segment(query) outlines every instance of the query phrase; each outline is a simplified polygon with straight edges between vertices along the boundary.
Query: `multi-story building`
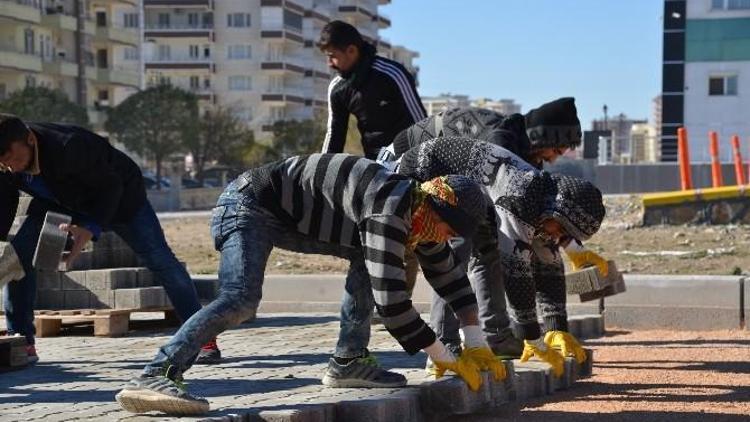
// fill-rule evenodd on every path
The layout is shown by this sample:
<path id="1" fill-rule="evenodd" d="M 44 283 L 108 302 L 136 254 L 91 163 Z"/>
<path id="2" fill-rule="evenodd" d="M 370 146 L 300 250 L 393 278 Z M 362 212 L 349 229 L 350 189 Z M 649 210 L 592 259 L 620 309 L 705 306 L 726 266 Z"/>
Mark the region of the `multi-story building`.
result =
<path id="1" fill-rule="evenodd" d="M 483 98 L 472 101 L 472 106 L 484 108 L 492 110 L 500 114 L 504 115 L 508 115 L 522 112 L 521 111 L 521 105 L 517 103 L 511 99 L 506 99 L 494 100 L 487 98 Z"/>
<path id="2" fill-rule="evenodd" d="M 630 151 L 627 159 L 622 163 L 634 163 L 657 162 L 659 156 L 658 145 L 655 126 L 643 123 L 632 124 L 630 135 Z"/>
<path id="3" fill-rule="evenodd" d="M 720 140 L 720 156 L 723 161 L 731 160 L 732 153 L 729 141 L 732 135 L 738 134 L 743 141 L 743 153 L 747 156 L 747 146 L 750 141 L 750 0 L 665 0 L 664 5 L 662 106 L 661 161 L 675 161 L 677 157 L 677 129 L 684 126 L 687 130 L 692 161 L 706 162 L 710 160 L 708 144 L 708 131 L 718 131 Z"/>
<path id="4" fill-rule="evenodd" d="M 141 38 L 137 27 L 139 0 L 0 0 L 0 100 L 13 91 L 29 86 L 43 86 L 64 91 L 70 99 L 88 109 L 90 118 L 95 128 L 101 129 L 104 118 L 103 107 L 117 104 L 140 87 L 140 76 L 138 49 Z"/>
<path id="5" fill-rule="evenodd" d="M 428 115 L 433 115 L 444 111 L 451 108 L 460 107 L 467 107 L 471 105 L 471 101 L 467 95 L 456 95 L 447 93 L 432 97 L 428 97 L 422 96 L 422 102 Z"/>
<path id="6" fill-rule="evenodd" d="M 314 45 L 323 26 L 335 18 L 355 25 L 365 38 L 376 46 L 380 54 L 405 60 L 405 65 L 416 73 L 417 69 L 411 61 L 418 55 L 402 47 L 395 48 L 378 36 L 378 30 L 390 27 L 390 20 L 377 11 L 380 5 L 389 4 L 388 0 L 144 0 L 145 25 L 143 53 L 144 53 L 147 84 L 169 83 L 194 92 L 207 104 L 219 104 L 231 108 L 254 128 L 258 139 L 269 139 L 272 122 L 280 120 L 304 120 L 326 113 L 328 85 L 332 76 L 324 57 Z"/>
<path id="7" fill-rule="evenodd" d="M 609 131 L 613 134 L 608 141 L 607 151 L 607 155 L 609 162 L 616 163 L 620 163 L 624 161 L 629 161 L 632 155 L 631 146 L 631 132 L 634 125 L 643 124 L 648 124 L 647 119 L 631 119 L 622 113 L 612 118 L 599 120 L 597 119 L 592 122 L 592 131 Z"/>

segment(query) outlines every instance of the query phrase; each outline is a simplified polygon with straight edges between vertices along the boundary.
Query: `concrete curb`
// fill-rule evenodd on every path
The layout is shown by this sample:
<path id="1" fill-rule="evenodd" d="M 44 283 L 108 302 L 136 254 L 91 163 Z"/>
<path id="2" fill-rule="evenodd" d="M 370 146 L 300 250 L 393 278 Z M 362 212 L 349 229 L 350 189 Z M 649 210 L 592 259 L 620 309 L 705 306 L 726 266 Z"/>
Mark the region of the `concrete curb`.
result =
<path id="1" fill-rule="evenodd" d="M 260 421 L 271 422 L 332 422 L 336 421 L 357 422 L 395 421 L 402 422 L 419 422 L 439 420 L 449 420 L 450 416 L 497 412 L 532 398 L 545 397 L 558 391 L 572 387 L 577 379 L 590 375 L 590 365 L 578 365 L 572 358 L 566 358 L 566 373 L 559 379 L 553 377 L 547 364 L 537 362 L 517 363 L 505 360 L 507 375 L 504 381 L 494 382 L 489 373 L 483 373 L 483 383 L 478 392 L 471 392 L 463 380 L 453 377 L 448 377 L 405 388 L 394 393 L 361 400 L 342 400 L 337 402 L 306 405 L 299 408 L 262 411 L 200 419 L 201 422 Z M 587 349 L 588 362 L 593 362 L 593 352 Z"/>

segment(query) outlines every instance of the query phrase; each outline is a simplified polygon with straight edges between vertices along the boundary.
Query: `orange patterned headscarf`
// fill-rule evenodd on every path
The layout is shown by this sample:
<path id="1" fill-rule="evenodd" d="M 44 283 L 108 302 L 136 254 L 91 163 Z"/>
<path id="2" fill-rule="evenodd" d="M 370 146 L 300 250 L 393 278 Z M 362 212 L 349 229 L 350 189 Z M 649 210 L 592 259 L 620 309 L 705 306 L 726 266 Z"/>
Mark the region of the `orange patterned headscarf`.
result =
<path id="1" fill-rule="evenodd" d="M 420 243 L 436 242 L 437 243 L 447 241 L 437 233 L 437 224 L 439 220 L 436 214 L 429 205 L 427 198 L 432 196 L 449 204 L 455 206 L 457 205 L 457 199 L 453 190 L 448 184 L 445 177 L 441 176 L 420 184 L 413 192 L 412 213 L 412 228 L 411 233 L 407 242 L 407 247 L 412 250 Z"/>

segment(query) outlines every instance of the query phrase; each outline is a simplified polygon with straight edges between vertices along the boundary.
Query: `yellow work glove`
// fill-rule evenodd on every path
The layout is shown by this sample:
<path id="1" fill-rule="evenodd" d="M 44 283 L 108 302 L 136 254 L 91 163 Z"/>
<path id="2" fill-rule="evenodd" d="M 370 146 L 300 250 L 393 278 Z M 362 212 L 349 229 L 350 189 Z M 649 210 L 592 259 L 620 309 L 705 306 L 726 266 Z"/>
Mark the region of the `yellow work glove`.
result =
<path id="1" fill-rule="evenodd" d="M 438 361 L 434 361 L 436 369 L 435 374 L 436 378 L 441 378 L 448 369 L 460 376 L 467 384 L 470 390 L 474 391 L 478 391 L 482 384 L 482 380 L 479 368 L 476 363 L 468 359 L 462 354 L 456 361 L 452 362 Z"/>
<path id="2" fill-rule="evenodd" d="M 489 347 L 472 347 L 464 349 L 462 356 L 475 363 L 480 369 L 489 371 L 493 376 L 494 381 L 504 380 L 507 375 L 505 366 Z"/>
<path id="3" fill-rule="evenodd" d="M 566 249 L 566 254 L 570 260 L 575 270 L 578 270 L 595 265 L 604 278 L 608 275 L 608 264 L 606 259 L 592 251 L 584 249 L 576 251 Z"/>
<path id="4" fill-rule="evenodd" d="M 545 334 L 544 341 L 550 348 L 560 350 L 563 356 L 573 356 L 579 364 L 581 364 L 586 361 L 586 353 L 576 338 L 569 333 L 564 331 L 550 331 Z"/>
<path id="5" fill-rule="evenodd" d="M 540 360 L 549 364 L 555 377 L 562 377 L 564 370 L 564 358 L 560 352 L 548 346 L 540 339 L 531 341 L 527 340 L 524 341 L 524 349 L 521 358 L 520 357 L 521 362 L 527 362 L 531 357 L 535 357 Z"/>

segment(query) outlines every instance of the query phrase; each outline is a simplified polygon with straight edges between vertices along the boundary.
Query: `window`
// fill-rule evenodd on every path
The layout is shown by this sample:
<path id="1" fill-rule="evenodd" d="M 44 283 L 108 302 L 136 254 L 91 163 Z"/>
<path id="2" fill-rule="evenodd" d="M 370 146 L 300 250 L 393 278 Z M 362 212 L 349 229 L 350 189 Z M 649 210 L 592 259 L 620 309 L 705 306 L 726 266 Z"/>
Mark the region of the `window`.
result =
<path id="1" fill-rule="evenodd" d="M 203 28 L 213 28 L 213 13 L 211 12 L 207 12 L 202 15 L 202 22 Z"/>
<path id="2" fill-rule="evenodd" d="M 738 80 L 736 75 L 732 75 L 728 76 L 711 76 L 709 79 L 709 96 L 732 96 L 737 95 L 738 89 Z"/>
<path id="3" fill-rule="evenodd" d="M 204 77 L 203 84 L 203 88 L 206 89 L 210 89 L 211 87 L 211 81 L 210 77 Z"/>
<path id="4" fill-rule="evenodd" d="M 35 34 L 33 30 L 27 28 L 24 32 L 24 52 L 27 54 L 35 54 Z"/>
<path id="5" fill-rule="evenodd" d="M 750 0 L 728 0 L 727 7 L 727 9 L 732 10 L 749 10 L 750 8 Z"/>
<path id="6" fill-rule="evenodd" d="M 31 75 L 26 75 L 25 78 L 25 86 L 28 87 L 33 87 L 37 86 L 37 82 L 35 76 Z"/>
<path id="7" fill-rule="evenodd" d="M 229 86 L 229 90 L 236 91 L 247 91 L 251 90 L 251 77 L 243 75 L 241 76 L 230 76 L 228 79 Z"/>
<path id="8" fill-rule="evenodd" d="M 157 56 L 159 60 L 169 60 L 171 55 L 170 46 L 168 45 L 158 45 Z"/>
<path id="9" fill-rule="evenodd" d="M 191 28 L 198 28 L 199 24 L 198 13 L 189 13 L 188 16 L 188 27 Z"/>
<path id="10" fill-rule="evenodd" d="M 159 13 L 158 16 L 158 26 L 161 28 L 169 28 L 170 26 L 170 15 L 167 13 Z"/>
<path id="11" fill-rule="evenodd" d="M 249 123 L 252 119 L 252 110 L 249 106 L 244 108 L 235 110 L 233 112 L 234 117 L 243 122 Z"/>
<path id="12" fill-rule="evenodd" d="M 294 29 L 301 32 L 303 28 L 302 20 L 303 22 L 303 16 L 285 9 L 283 13 L 284 27 Z"/>
<path id="13" fill-rule="evenodd" d="M 101 101 L 108 101 L 109 99 L 109 91 L 107 90 L 98 90 L 97 95 L 98 100 Z"/>
<path id="14" fill-rule="evenodd" d="M 228 48 L 228 54 L 227 59 L 251 59 L 251 45 L 229 45 Z"/>
<path id="15" fill-rule="evenodd" d="M 138 49 L 135 47 L 127 47 L 123 50 L 124 54 L 124 60 L 127 61 L 135 61 L 139 59 Z"/>
<path id="16" fill-rule="evenodd" d="M 195 59 L 199 58 L 200 55 L 199 51 L 199 46 L 197 45 L 190 45 L 189 48 L 189 57 L 193 59 Z"/>
<path id="17" fill-rule="evenodd" d="M 711 9 L 714 10 L 723 10 L 724 8 L 724 1 L 726 0 L 712 0 L 711 5 Z"/>
<path id="18" fill-rule="evenodd" d="M 196 90 L 200 88 L 200 80 L 199 76 L 190 76 L 189 81 L 189 85 L 191 90 Z"/>
<path id="19" fill-rule="evenodd" d="M 139 17 L 138 13 L 125 13 L 123 17 L 124 17 L 124 27 L 129 28 L 138 28 L 139 26 Z"/>
<path id="20" fill-rule="evenodd" d="M 237 28 L 246 27 L 250 27 L 251 23 L 251 15 L 246 13 L 232 13 L 227 15 L 227 26 Z"/>

